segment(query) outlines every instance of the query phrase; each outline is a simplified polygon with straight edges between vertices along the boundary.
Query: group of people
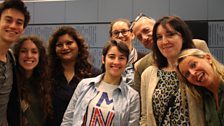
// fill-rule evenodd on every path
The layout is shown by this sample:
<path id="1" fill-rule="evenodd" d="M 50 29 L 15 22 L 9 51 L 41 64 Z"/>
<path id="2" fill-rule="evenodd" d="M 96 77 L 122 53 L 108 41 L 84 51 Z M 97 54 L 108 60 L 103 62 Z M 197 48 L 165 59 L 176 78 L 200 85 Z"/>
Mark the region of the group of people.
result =
<path id="1" fill-rule="evenodd" d="M 89 59 L 90 56 L 87 43 L 80 33 L 75 28 L 68 26 L 63 26 L 56 29 L 49 38 L 48 47 L 46 48 L 43 41 L 38 36 L 22 36 L 24 31 L 30 20 L 30 14 L 22 0 L 6 0 L 0 4 L 0 119 L 0 126 L 85 126 L 89 125 L 110 126 L 154 126 L 171 125 L 224 126 L 224 66 L 213 57 L 208 48 L 205 41 L 192 38 L 191 31 L 185 22 L 180 18 L 176 16 L 166 16 L 156 20 L 141 13 L 131 22 L 125 19 L 120 18 L 111 22 L 109 32 L 110 37 L 102 49 L 102 63 L 101 70 L 93 66 Z M 137 51 L 133 44 L 133 40 L 136 36 L 143 46 L 149 50 L 148 55 Z"/>

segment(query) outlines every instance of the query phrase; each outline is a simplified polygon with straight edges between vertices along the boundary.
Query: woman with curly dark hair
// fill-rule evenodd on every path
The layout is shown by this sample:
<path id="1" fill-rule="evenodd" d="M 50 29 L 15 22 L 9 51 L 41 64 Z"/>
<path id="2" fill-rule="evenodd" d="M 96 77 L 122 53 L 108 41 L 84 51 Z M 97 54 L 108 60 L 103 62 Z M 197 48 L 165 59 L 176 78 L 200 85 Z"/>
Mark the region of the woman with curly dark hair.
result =
<path id="1" fill-rule="evenodd" d="M 58 28 L 52 35 L 49 41 L 49 48 L 48 46 L 49 55 L 51 79 L 53 86 L 53 109 L 54 113 L 53 118 L 52 120 L 49 120 L 49 125 L 58 126 L 61 124 L 63 116 L 64 113 L 70 100 L 73 93 L 76 88 L 78 83 L 84 78 L 91 77 L 98 75 L 100 73 L 99 70 L 94 68 L 91 64 L 88 59 L 89 58 L 89 54 L 87 44 L 83 37 L 79 34 L 77 30 L 72 27 L 68 26 L 63 26 L 59 28 Z"/>
<path id="2" fill-rule="evenodd" d="M 14 45 L 14 53 L 16 61 L 16 69 L 17 83 L 18 83 L 21 94 L 21 100 L 22 122 L 22 126 L 43 126 L 47 117 L 51 114 L 52 114 L 51 95 L 51 86 L 48 80 L 49 75 L 48 77 L 47 64 L 48 64 L 46 51 L 42 41 L 37 37 L 35 36 L 27 36 L 19 39 L 18 43 Z"/>

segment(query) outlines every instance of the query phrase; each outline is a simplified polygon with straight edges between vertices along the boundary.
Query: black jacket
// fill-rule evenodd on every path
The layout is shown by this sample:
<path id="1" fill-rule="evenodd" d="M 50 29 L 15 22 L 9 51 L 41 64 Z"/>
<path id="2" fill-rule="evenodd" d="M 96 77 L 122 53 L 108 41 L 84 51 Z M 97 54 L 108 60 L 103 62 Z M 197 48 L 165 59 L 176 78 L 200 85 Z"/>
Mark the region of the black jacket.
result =
<path id="1" fill-rule="evenodd" d="M 20 108 L 20 101 L 19 97 L 20 98 L 18 86 L 16 82 L 15 67 L 15 61 L 13 55 L 14 54 L 10 51 L 8 51 L 10 58 L 11 63 L 12 61 L 13 67 L 13 83 L 8 104 L 7 113 L 7 118 L 9 126 L 20 126 L 21 113 Z"/>

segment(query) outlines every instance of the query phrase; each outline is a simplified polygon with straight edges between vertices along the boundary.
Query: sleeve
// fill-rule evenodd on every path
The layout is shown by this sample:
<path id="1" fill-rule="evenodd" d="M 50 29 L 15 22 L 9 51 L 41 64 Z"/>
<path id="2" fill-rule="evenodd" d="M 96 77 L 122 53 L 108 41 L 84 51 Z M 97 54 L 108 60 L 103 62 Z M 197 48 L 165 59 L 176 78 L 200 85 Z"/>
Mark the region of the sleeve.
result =
<path id="1" fill-rule="evenodd" d="M 72 126 L 73 122 L 73 117 L 76 104 L 79 97 L 83 88 L 81 87 L 83 87 L 82 80 L 78 85 L 74 92 L 72 97 L 64 114 L 63 119 L 61 125 L 62 126 Z"/>
<path id="2" fill-rule="evenodd" d="M 132 97 L 131 98 L 130 110 L 130 114 L 128 126 L 139 126 L 140 111 L 140 98 L 138 93 L 136 91 L 136 94 Z"/>
<path id="3" fill-rule="evenodd" d="M 141 78 L 142 79 L 141 82 L 141 112 L 140 125 L 143 126 L 147 126 L 147 114 L 146 110 L 147 112 L 146 105 L 146 98 L 147 86 L 146 88 L 147 83 L 146 85 L 147 81 L 145 80 L 148 80 L 147 77 L 146 71 L 148 70 L 145 70 L 142 75 Z"/>
<path id="4" fill-rule="evenodd" d="M 141 75 L 139 71 L 139 68 L 138 68 L 140 64 L 140 61 L 137 61 L 134 65 L 135 72 L 134 73 L 134 84 L 130 86 L 133 88 L 139 93 L 140 93 L 140 89 Z"/>

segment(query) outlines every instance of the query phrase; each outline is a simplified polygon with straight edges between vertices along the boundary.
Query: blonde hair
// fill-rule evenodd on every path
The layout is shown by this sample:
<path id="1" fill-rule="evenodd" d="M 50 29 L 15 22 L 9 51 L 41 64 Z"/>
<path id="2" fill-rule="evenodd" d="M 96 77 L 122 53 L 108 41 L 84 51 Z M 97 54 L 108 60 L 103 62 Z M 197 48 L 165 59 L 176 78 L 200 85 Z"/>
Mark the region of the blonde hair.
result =
<path id="1" fill-rule="evenodd" d="M 209 53 L 203 51 L 199 49 L 193 48 L 195 49 L 188 49 L 184 50 L 178 55 L 177 62 L 177 69 L 178 73 L 181 77 L 182 81 L 185 81 L 188 87 L 190 87 L 192 89 L 192 93 L 198 95 L 198 90 L 200 90 L 200 87 L 194 86 L 190 84 L 187 80 L 181 73 L 179 67 L 179 63 L 183 61 L 183 59 L 184 59 L 188 56 L 194 56 L 199 58 L 203 58 L 206 55 L 210 55 L 212 61 L 211 66 L 216 73 L 218 74 L 220 79 L 223 80 L 224 80 L 224 65 L 217 60 L 216 59 L 216 58 Z"/>

